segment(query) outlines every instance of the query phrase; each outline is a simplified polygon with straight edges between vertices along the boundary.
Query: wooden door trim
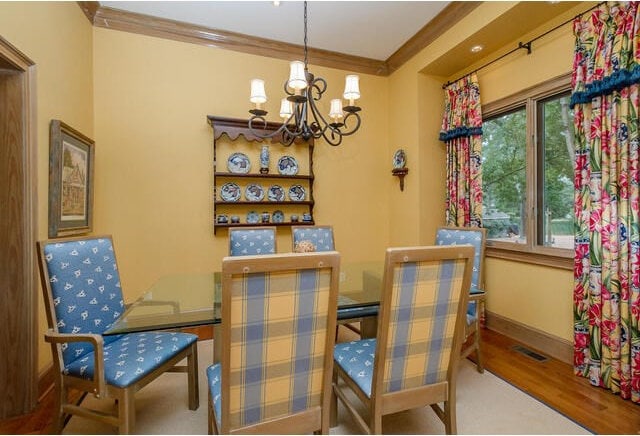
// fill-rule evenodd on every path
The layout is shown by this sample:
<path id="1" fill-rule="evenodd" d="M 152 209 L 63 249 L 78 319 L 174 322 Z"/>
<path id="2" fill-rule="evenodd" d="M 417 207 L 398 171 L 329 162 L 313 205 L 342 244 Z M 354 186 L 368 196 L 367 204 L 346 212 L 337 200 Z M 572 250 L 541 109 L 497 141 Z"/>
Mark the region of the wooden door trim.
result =
<path id="1" fill-rule="evenodd" d="M 27 330 L 26 334 L 30 343 L 29 354 L 25 360 L 27 378 L 25 386 L 27 392 L 25 403 L 26 413 L 36 407 L 38 395 L 38 343 L 37 339 L 39 331 L 38 320 L 38 281 L 35 246 L 38 234 L 37 219 L 38 214 L 37 189 L 37 135 L 36 112 L 36 90 L 35 86 L 36 68 L 35 63 L 5 39 L 0 36 L 0 57 L 12 65 L 17 72 L 24 75 L 22 90 L 23 106 L 22 119 L 24 123 L 23 128 L 24 184 L 23 191 L 24 201 L 22 213 L 22 221 L 25 247 L 23 251 L 24 279 L 24 287 L 27 291 L 27 307 L 31 308 L 24 323 L 21 327 Z"/>

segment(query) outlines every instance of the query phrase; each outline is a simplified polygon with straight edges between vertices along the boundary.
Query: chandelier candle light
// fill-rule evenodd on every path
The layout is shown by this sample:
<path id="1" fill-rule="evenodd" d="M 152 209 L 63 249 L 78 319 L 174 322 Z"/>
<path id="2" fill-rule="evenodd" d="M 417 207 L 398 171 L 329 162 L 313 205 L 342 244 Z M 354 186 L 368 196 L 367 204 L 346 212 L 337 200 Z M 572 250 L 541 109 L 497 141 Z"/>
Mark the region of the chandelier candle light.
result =
<path id="1" fill-rule="evenodd" d="M 358 112 L 362 109 L 354 104 L 360 96 L 359 85 L 359 77 L 355 75 L 347 75 L 343 97 L 350 102 L 347 106 L 342 106 L 342 100 L 338 98 L 331 100 L 329 114 L 330 122 L 327 122 L 318 109 L 315 102 L 320 100 L 327 87 L 326 81 L 320 77 L 316 78 L 313 74 L 308 71 L 307 40 L 307 1 L 304 5 L 304 61 L 294 61 L 290 63 L 290 77 L 284 84 L 284 90 L 287 96 L 281 100 L 280 115 L 284 123 L 276 130 L 269 133 L 265 130 L 267 123 L 266 118 L 267 112 L 261 105 L 267 101 L 263 79 L 252 79 L 250 101 L 256 105 L 250 112 L 252 116 L 249 120 L 249 127 L 253 134 L 261 138 L 271 138 L 282 134 L 282 142 L 289 145 L 299 138 L 306 140 L 323 137 L 330 145 L 337 146 L 342 142 L 343 136 L 348 136 L 356 132 L 360 128 L 361 120 Z M 353 121 L 350 128 L 348 124 L 349 119 Z"/>

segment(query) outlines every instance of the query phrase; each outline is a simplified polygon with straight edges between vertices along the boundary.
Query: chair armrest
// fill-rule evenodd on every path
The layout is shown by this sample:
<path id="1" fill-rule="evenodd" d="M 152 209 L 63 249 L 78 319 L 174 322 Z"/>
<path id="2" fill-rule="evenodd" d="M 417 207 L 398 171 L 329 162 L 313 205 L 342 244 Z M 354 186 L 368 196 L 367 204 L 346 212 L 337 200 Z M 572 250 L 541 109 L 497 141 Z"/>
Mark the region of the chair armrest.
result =
<path id="1" fill-rule="evenodd" d="M 98 398 L 103 396 L 105 392 L 105 385 L 103 348 L 104 340 L 102 336 L 98 334 L 84 334 L 62 333 L 56 332 L 50 329 L 45 332 L 45 341 L 54 344 L 58 344 L 74 342 L 86 342 L 92 344 L 94 351 L 94 378 L 90 381 L 93 387 L 93 394 Z"/>
<path id="2" fill-rule="evenodd" d="M 484 291 L 480 291 L 482 292 L 470 293 L 468 301 L 470 302 L 475 301 L 483 301 L 485 298 L 485 293 Z"/>

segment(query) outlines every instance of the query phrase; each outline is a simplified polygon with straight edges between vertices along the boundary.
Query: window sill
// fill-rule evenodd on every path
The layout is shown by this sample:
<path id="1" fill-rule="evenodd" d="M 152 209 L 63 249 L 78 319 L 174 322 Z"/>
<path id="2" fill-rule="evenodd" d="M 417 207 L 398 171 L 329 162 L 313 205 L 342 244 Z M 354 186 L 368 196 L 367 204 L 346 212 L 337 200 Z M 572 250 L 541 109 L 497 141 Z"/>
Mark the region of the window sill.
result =
<path id="1" fill-rule="evenodd" d="M 527 252 L 495 247 L 486 246 L 485 251 L 485 256 L 487 257 L 513 261 L 531 264 L 541 265 L 560 269 L 573 270 L 574 265 L 574 261 L 573 257 L 538 253 Z"/>

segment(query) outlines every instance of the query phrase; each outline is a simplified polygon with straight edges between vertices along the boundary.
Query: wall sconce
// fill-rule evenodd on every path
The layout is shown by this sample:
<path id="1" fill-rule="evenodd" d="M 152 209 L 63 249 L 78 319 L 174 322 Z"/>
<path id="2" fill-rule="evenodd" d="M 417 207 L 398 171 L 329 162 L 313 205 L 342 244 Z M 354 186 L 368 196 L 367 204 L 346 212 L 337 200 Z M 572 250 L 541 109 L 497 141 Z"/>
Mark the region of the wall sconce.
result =
<path id="1" fill-rule="evenodd" d="M 401 191 L 405 190 L 404 189 L 404 179 L 405 175 L 410 171 L 406 166 L 406 154 L 403 149 L 398 149 L 395 153 L 393 157 L 393 164 L 392 175 L 399 177 Z"/>

